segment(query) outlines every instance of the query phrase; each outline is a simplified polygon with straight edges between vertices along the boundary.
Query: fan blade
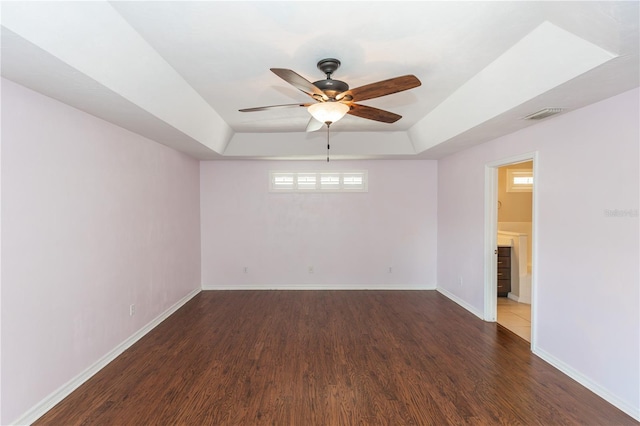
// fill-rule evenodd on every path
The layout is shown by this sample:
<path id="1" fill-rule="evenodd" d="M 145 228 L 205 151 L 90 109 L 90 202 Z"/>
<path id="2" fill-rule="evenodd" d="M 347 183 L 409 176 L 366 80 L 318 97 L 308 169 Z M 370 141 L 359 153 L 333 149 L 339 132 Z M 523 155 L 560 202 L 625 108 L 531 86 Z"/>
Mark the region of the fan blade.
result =
<path id="1" fill-rule="evenodd" d="M 325 124 L 317 120 L 313 117 L 311 117 L 306 128 L 306 132 L 312 132 L 321 129 L 324 125 Z"/>
<path id="2" fill-rule="evenodd" d="M 325 93 L 313 84 L 303 77 L 291 70 L 288 69 L 272 68 L 270 70 L 278 76 L 284 80 L 298 89 L 311 96 L 314 94 L 320 96 L 327 101 L 328 98 Z"/>
<path id="3" fill-rule="evenodd" d="M 349 104 L 350 108 L 348 114 L 368 119 L 386 123 L 393 123 L 399 120 L 403 116 L 387 111 L 368 106 L 355 104 Z"/>
<path id="4" fill-rule="evenodd" d="M 296 104 L 290 104 L 276 105 L 260 107 L 241 109 L 238 111 L 243 112 L 249 112 L 262 111 L 274 109 L 281 109 L 295 107 L 307 107 L 311 105 L 313 103 L 298 103 Z"/>
<path id="5" fill-rule="evenodd" d="M 413 75 L 406 75 L 403 76 L 377 82 L 346 91 L 336 96 L 336 101 L 345 98 L 345 100 L 356 102 L 384 96 L 414 88 L 422 85 L 418 78 Z M 352 99 L 346 98 L 348 95 Z"/>

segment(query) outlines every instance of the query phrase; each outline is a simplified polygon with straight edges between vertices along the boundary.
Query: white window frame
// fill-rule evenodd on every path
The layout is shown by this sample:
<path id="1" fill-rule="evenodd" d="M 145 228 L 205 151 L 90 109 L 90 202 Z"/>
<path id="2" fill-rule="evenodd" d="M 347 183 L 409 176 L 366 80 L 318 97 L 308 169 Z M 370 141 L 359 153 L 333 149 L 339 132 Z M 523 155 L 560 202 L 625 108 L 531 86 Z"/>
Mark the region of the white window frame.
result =
<path id="1" fill-rule="evenodd" d="M 507 192 L 532 192 L 534 180 L 533 171 L 532 169 L 507 169 L 507 189 L 506 187 Z M 519 184 L 515 183 L 516 178 L 525 178 L 531 182 L 529 183 L 525 183 Z"/>
<path id="2" fill-rule="evenodd" d="M 368 174 L 366 170 L 326 170 L 322 171 L 269 171 L 269 191 L 281 193 L 300 192 L 308 193 L 327 192 L 368 192 Z M 355 183 L 349 183 L 353 181 L 355 177 Z M 359 185 L 358 180 L 362 180 Z M 328 178 L 331 182 L 327 183 Z"/>

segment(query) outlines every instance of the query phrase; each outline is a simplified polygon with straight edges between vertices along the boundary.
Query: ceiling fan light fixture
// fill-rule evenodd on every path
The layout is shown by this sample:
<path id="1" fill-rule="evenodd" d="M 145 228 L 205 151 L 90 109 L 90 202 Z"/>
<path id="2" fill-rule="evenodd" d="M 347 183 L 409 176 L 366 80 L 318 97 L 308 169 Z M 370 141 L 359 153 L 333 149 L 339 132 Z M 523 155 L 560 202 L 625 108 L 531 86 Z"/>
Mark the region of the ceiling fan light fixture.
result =
<path id="1" fill-rule="evenodd" d="M 307 110 L 315 119 L 323 123 L 334 123 L 341 119 L 350 110 L 349 106 L 340 102 L 330 101 L 328 102 L 321 102 L 310 105 Z"/>

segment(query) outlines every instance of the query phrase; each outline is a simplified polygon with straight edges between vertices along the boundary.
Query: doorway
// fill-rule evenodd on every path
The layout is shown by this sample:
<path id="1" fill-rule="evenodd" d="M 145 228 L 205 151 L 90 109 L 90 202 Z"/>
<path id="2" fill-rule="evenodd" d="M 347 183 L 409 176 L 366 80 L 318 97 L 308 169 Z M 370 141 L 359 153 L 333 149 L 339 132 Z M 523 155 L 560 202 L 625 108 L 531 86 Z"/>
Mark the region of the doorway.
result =
<path id="1" fill-rule="evenodd" d="M 532 178 L 537 175 L 536 153 L 529 153 L 486 164 L 485 170 L 485 320 L 498 323 L 530 342 L 532 347 L 535 339 L 535 257 L 536 241 L 535 234 L 536 188 Z"/>

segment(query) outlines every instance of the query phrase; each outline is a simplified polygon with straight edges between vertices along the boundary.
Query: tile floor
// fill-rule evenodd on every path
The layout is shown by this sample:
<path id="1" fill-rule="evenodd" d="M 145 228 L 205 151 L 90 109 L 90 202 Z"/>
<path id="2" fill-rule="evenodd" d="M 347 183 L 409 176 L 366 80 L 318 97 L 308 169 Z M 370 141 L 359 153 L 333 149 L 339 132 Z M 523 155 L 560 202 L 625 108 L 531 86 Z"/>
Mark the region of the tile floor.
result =
<path id="1" fill-rule="evenodd" d="M 528 341 L 531 342 L 531 305 L 517 302 L 505 297 L 498 297 L 497 310 L 497 322 L 501 325 Z"/>

